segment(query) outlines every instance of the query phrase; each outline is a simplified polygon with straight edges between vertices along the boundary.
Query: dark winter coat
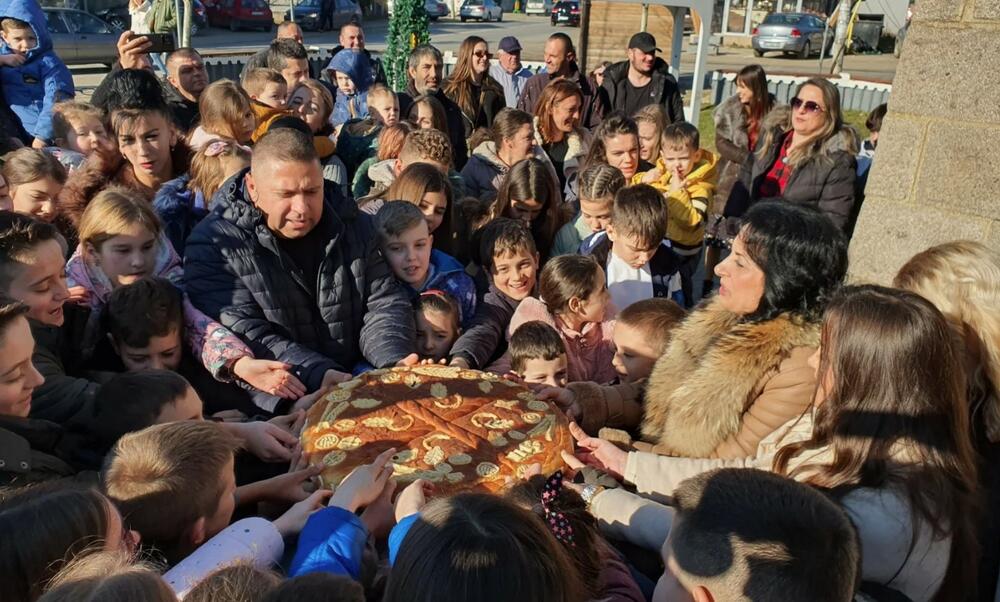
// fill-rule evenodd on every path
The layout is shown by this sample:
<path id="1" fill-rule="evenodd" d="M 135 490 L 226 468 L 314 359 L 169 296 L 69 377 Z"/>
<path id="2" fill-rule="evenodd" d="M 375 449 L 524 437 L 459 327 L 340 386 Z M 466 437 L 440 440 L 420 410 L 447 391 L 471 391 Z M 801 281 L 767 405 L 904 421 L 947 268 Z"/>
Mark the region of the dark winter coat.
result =
<path id="1" fill-rule="evenodd" d="M 582 74 L 574 63 L 572 76 L 564 78 L 580 85 L 583 97 L 580 126 L 589 130 L 600 124 L 607 109 L 605 95 L 592 80 Z M 526 83 L 516 108 L 534 115 L 544 89 L 553 78 L 546 72 L 541 72 L 531 77 Z"/>
<path id="2" fill-rule="evenodd" d="M 457 171 L 461 171 L 468 159 L 468 150 L 465 131 L 465 120 L 461 108 L 444 94 L 443 90 L 439 89 L 434 95 L 444 107 L 448 131 L 444 133 L 449 137 L 454 155 L 454 162 L 453 166 Z M 397 93 L 400 111 L 400 115 L 408 115 L 414 99 L 420 95 L 410 81 L 406 92 Z"/>
<path id="3" fill-rule="evenodd" d="M 648 263 L 652 280 L 653 296 L 671 299 L 684 307 L 685 301 L 683 293 L 680 289 L 679 269 L 683 259 L 671 248 L 669 240 L 663 240 Z M 607 268 L 612 246 L 612 242 L 605 231 L 599 231 L 586 238 L 580 245 L 579 254 L 584 255 L 592 255 L 602 268 Z"/>
<path id="4" fill-rule="evenodd" d="M 491 284 L 487 293 L 478 305 L 471 324 L 454 343 L 451 352 L 452 357 L 464 359 L 471 367 L 482 369 L 501 356 L 506 349 L 506 329 L 520 302 L 509 297 L 498 290 Z"/>
<path id="5" fill-rule="evenodd" d="M 856 156 L 858 146 L 857 135 L 850 126 L 844 126 L 827 139 L 819 142 L 812 155 L 793 169 L 781 199 L 790 202 L 813 206 L 826 215 L 840 228 L 846 228 L 855 203 Z M 739 181 L 735 184 L 727 202 L 724 215 L 728 217 L 740 217 L 753 205 L 762 200 L 759 190 L 761 183 L 778 158 L 784 139 L 783 133 L 790 131 L 790 107 L 775 108 L 761 124 L 761 136 L 770 131 L 777 132 L 768 148 L 761 147 L 743 165 Z"/>
<path id="6" fill-rule="evenodd" d="M 46 325 L 33 320 L 29 321 L 35 345 L 31 362 L 44 378 L 44 382 L 33 393 L 31 417 L 55 422 L 59 424 L 81 423 L 92 410 L 100 389 L 100 382 L 109 378 L 110 374 L 90 371 L 92 360 L 100 347 L 102 334 L 99 317 L 88 308 L 68 303 L 64 305 L 64 324 L 59 327 Z"/>
<path id="7" fill-rule="evenodd" d="M 685 121 L 683 99 L 677 81 L 669 72 L 667 63 L 657 56 L 647 89 L 651 92 L 652 98 L 648 104 L 660 104 L 666 109 L 669 124 Z M 607 96 L 607 110 L 624 110 L 625 89 L 628 81 L 629 60 L 625 60 L 611 65 L 606 68 L 604 75 L 603 88 Z"/>
<path id="8" fill-rule="evenodd" d="M 471 137 L 473 132 L 478 128 L 491 128 L 495 117 L 506 105 L 503 87 L 488 74 L 483 77 L 479 92 L 473 100 L 473 113 L 462 112 L 464 120 L 465 134 L 466 138 Z M 450 97 L 456 104 L 458 103 L 457 98 Z M 447 88 L 449 83 L 447 80 L 443 88 Z"/>
<path id="9" fill-rule="evenodd" d="M 153 207 L 162 222 L 165 233 L 179 257 L 183 257 L 186 240 L 196 225 L 208 215 L 208 209 L 197 206 L 196 201 L 200 194 L 189 189 L 190 176 L 186 174 L 167 182 L 157 191 L 153 201 Z"/>
<path id="10" fill-rule="evenodd" d="M 92 471 L 79 472 L 84 469 L 98 467 L 86 465 L 77 460 L 85 452 L 84 438 L 69 432 L 59 425 L 50 421 L 10 416 L 0 416 L 0 488 L 7 490 L 18 489 L 39 483 L 62 479 L 75 480 L 82 484 L 97 485 L 97 473 Z"/>
<path id="11" fill-rule="evenodd" d="M 193 231 L 186 244 L 185 269 L 186 292 L 195 306 L 243 338 L 258 358 L 276 359 L 290 364 L 309 391 L 320 387 L 325 371 L 332 369 L 348 372 L 363 359 L 378 367 L 391 365 L 414 351 L 413 311 L 406 291 L 397 283 L 378 248 L 372 220 L 341 194 L 339 187 L 326 182 L 324 214 L 317 228 L 325 228 L 327 244 L 317 283 L 305 282 L 302 273 L 279 245 L 275 235 L 267 228 L 264 215 L 248 199 L 244 183 L 247 169 L 229 179 L 215 197 L 215 208 Z"/>
<path id="12" fill-rule="evenodd" d="M 171 113 L 177 126 L 185 133 L 194 129 L 200 119 L 199 106 L 198 101 L 191 101 L 184 97 L 173 85 L 168 82 L 163 82 L 163 86 L 164 95 Z"/>

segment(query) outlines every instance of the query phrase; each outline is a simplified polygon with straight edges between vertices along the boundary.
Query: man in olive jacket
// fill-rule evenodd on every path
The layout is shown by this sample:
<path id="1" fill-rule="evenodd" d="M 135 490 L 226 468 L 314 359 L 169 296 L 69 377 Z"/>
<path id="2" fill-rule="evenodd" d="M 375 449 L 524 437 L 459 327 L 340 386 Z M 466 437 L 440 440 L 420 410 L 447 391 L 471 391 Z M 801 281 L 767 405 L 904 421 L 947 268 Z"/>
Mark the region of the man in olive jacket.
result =
<path id="1" fill-rule="evenodd" d="M 378 247 L 371 217 L 362 213 L 332 185 L 325 185 L 311 135 L 297 129 L 279 128 L 266 133 L 255 146 L 251 166 L 227 181 L 216 197 L 216 207 L 193 231 L 187 242 L 185 256 L 186 291 L 195 306 L 243 338 L 258 357 L 286 362 L 310 391 L 340 380 L 362 361 L 380 367 L 394 364 L 415 351 L 413 310 L 406 293 L 393 276 Z M 273 412 L 278 402 L 271 396 L 255 396 L 255 403 Z"/>

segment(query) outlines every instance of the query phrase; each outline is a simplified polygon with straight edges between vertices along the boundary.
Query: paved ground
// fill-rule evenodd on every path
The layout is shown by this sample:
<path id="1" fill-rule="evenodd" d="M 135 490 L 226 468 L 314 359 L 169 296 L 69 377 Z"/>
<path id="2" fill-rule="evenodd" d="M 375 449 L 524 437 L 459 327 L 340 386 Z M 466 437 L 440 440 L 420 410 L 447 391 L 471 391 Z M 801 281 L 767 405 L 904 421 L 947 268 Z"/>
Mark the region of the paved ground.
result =
<path id="1" fill-rule="evenodd" d="M 494 50 L 501 37 L 514 34 L 522 42 L 524 60 L 541 60 L 545 40 L 553 31 L 563 31 L 577 40 L 580 28 L 552 27 L 547 17 L 506 14 L 500 23 L 468 23 L 447 19 L 431 23 L 432 43 L 445 51 L 455 51 L 465 36 L 478 35 L 487 40 Z M 754 57 L 749 49 L 727 47 L 708 57 L 708 69 L 736 69 L 753 62 L 761 63 L 769 73 L 818 73 L 818 59 L 802 60 L 774 55 L 769 55 L 759 59 Z M 194 39 L 195 46 L 207 54 L 254 51 L 265 46 L 274 34 L 259 32 L 231 32 L 227 30 L 212 28 L 199 33 Z M 897 61 L 892 55 L 848 56 L 844 69 L 855 77 L 891 81 L 895 72 Z M 368 48 L 384 51 L 387 28 L 387 21 L 371 21 L 365 27 Z M 105 70 L 101 68 L 80 67 L 73 69 L 78 86 L 93 86 L 99 82 Z M 321 48 L 331 48 L 337 44 L 337 33 L 305 32 L 306 45 Z M 682 73 L 689 74 L 693 71 L 694 53 L 686 44 L 682 60 Z"/>

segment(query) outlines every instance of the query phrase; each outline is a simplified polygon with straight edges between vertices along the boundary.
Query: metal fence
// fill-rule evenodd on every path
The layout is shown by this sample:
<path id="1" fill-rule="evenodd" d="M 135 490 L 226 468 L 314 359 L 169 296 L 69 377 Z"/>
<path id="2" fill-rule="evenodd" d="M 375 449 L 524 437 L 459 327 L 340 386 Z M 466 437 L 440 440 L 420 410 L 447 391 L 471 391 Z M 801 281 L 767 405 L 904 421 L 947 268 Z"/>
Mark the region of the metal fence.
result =
<path id="1" fill-rule="evenodd" d="M 888 102 L 892 88 L 891 84 L 844 78 L 830 78 L 838 88 L 841 95 L 841 106 L 842 110 L 869 112 L 878 106 Z M 780 103 L 788 103 L 794 97 L 797 86 L 813 76 L 798 76 L 768 75 L 768 89 Z M 711 75 L 711 104 L 717 105 L 735 93 L 735 72 L 714 71 Z"/>

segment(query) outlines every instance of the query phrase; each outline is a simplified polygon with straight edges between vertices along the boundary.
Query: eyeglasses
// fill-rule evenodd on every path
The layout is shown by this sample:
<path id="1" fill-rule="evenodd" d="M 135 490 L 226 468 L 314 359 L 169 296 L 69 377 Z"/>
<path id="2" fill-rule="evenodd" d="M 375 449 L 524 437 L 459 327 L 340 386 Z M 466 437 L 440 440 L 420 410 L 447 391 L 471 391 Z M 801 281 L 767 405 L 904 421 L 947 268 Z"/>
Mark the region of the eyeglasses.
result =
<path id="1" fill-rule="evenodd" d="M 478 58 L 482 58 L 484 57 L 488 59 L 489 59 L 493 58 L 493 54 L 489 52 L 483 51 L 475 51 L 474 50 L 473 55 Z"/>
<path id="2" fill-rule="evenodd" d="M 791 108 L 796 111 L 804 107 L 805 110 L 810 113 L 816 113 L 825 112 L 825 109 L 817 103 L 812 101 L 804 101 L 797 97 L 791 100 Z"/>

